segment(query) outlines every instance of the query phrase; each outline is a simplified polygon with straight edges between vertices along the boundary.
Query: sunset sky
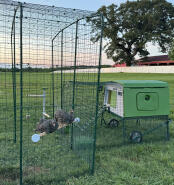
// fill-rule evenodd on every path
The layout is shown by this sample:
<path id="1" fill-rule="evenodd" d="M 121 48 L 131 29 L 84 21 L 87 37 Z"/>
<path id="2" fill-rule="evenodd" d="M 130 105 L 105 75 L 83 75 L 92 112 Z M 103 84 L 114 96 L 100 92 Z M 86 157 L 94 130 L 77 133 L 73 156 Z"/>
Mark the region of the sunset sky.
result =
<path id="1" fill-rule="evenodd" d="M 18 1 L 24 2 L 40 4 L 52 6 L 53 5 L 59 7 L 71 8 L 80 9 L 86 10 L 95 11 L 103 5 L 105 5 L 107 6 L 113 3 L 118 5 L 127 1 L 128 0 L 85 0 L 50 0 L 20 0 Z M 149 50 L 151 54 L 149 55 L 160 55 L 158 48 L 156 46 L 152 46 L 150 43 L 148 49 Z M 174 4 L 174 0 L 168 0 L 168 2 L 170 2 Z M 104 59 L 106 59 L 106 57 L 104 54 Z"/>
<path id="2" fill-rule="evenodd" d="M 37 22 L 37 19 L 23 19 L 23 33 L 24 55 L 25 63 L 47 63 L 45 64 L 51 63 L 51 39 L 53 35 L 50 33 L 54 32 L 57 33 L 57 25 L 52 25 L 51 22 L 45 21 L 49 17 L 45 17 L 44 21 Z M 126 2 L 126 0 L 85 0 L 87 1 L 81 0 L 42 0 L 20 0 L 18 1 L 29 3 L 39 4 L 60 7 L 78 9 L 86 10 L 95 11 L 103 5 L 107 6 L 113 3 L 118 4 Z M 12 18 L 8 16 L 6 17 L 3 16 L 3 20 L 0 20 L 0 25 L 3 29 L 0 33 L 0 62 L 3 63 L 3 62 L 8 63 L 11 61 L 10 37 L 11 31 L 11 26 Z M 157 47 L 149 43 L 148 45 L 148 49 L 150 53 L 150 56 L 161 55 Z M 18 62 L 19 60 L 19 33 L 18 35 L 19 29 L 19 22 L 16 26 L 16 30 L 18 30 L 16 36 L 16 56 Z M 103 64 L 113 64 L 113 60 L 108 60 L 105 53 L 103 51 Z M 8 14 L 8 12 L 5 8 L 1 8 L 0 14 Z M 37 17 L 37 14 L 32 14 L 28 17 Z M 174 0 L 167 0 L 170 2 L 174 2 Z M 42 16 L 48 16 L 47 14 L 43 14 Z M 67 55 L 67 61 L 69 58 Z M 85 58 L 84 56 L 79 58 Z M 13 10 L 12 13 L 13 15 Z"/>

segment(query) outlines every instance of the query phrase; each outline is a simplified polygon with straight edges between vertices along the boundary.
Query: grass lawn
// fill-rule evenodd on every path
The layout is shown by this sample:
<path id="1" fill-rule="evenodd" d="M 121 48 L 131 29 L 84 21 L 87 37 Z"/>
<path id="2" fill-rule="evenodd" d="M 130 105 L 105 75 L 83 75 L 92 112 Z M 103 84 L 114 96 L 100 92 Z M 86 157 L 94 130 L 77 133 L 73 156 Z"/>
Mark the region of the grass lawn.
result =
<path id="1" fill-rule="evenodd" d="M 171 137 L 170 141 L 166 141 L 163 139 L 153 142 L 147 142 L 140 144 L 135 144 L 117 145 L 117 141 L 122 140 L 119 132 L 115 129 L 103 127 L 98 124 L 97 133 L 97 142 L 95 168 L 95 174 L 92 176 L 87 173 L 89 166 L 85 161 L 86 160 L 92 160 L 87 157 L 83 160 L 79 159 L 80 154 L 76 154 L 69 150 L 68 135 L 66 129 L 47 136 L 41 139 L 39 143 L 32 143 L 30 139 L 36 124 L 40 116 L 40 108 L 42 108 L 42 99 L 34 98 L 32 101 L 27 99 L 26 94 L 29 92 L 35 94 L 39 94 L 43 91 L 37 86 L 43 87 L 44 84 L 51 84 L 51 78 L 48 78 L 44 75 L 39 77 L 34 73 L 32 74 L 27 74 L 29 77 L 24 76 L 24 103 L 27 103 L 28 107 L 24 107 L 24 115 L 29 114 L 30 118 L 28 119 L 24 116 L 23 151 L 23 166 L 24 184 L 29 185 L 58 185 L 56 184 L 65 185 L 114 185 L 170 185 L 174 184 L 174 127 L 172 122 L 170 126 L 170 131 Z M 17 144 L 13 144 L 13 126 L 12 91 L 12 86 L 6 87 L 11 83 L 10 74 L 0 74 L 2 82 L 0 88 L 0 148 L 0 185 L 17 185 L 19 182 L 19 145 Z M 174 119 L 173 111 L 174 113 L 174 74 L 135 74 L 121 73 L 115 74 L 101 74 L 101 81 L 108 81 L 125 79 L 140 80 L 161 80 L 169 83 L 170 91 L 170 100 L 171 110 L 170 117 Z M 17 114 L 19 115 L 19 95 L 20 89 L 17 89 Z M 19 116 L 17 118 L 17 143 L 19 142 Z M 51 114 L 51 106 L 47 106 L 48 114 Z M 51 176 L 56 179 L 56 183 L 51 182 Z M 29 90 L 26 84 L 33 84 L 31 85 Z M 49 94 L 51 91 L 51 86 L 49 85 Z M 19 75 L 17 78 L 17 83 L 19 83 Z M 52 96 L 47 99 L 51 100 Z M 5 87 L 7 91 L 3 91 Z M 6 110 L 8 106 L 10 110 Z"/>
<path id="2" fill-rule="evenodd" d="M 114 138 L 114 130 L 108 129 L 105 133 L 105 135 L 102 135 L 104 128 L 98 128 L 98 135 L 96 157 L 96 170 L 94 176 L 82 176 L 79 178 L 73 178 L 68 181 L 70 185 L 71 184 L 77 185 L 84 184 L 90 185 L 97 184 L 133 185 L 170 185 L 174 184 L 174 130 L 173 122 L 170 126 L 170 131 L 171 137 L 169 142 L 163 141 L 139 144 L 131 144 L 124 146 L 117 147 L 113 146 L 111 141 L 116 139 L 117 137 Z M 101 74 L 101 81 L 120 80 L 126 79 L 139 80 L 160 80 L 165 81 L 169 83 L 170 91 L 170 98 L 171 112 L 170 117 L 174 118 L 173 112 L 174 110 L 174 74 L 135 74 L 121 73 L 115 74 Z M 102 147 L 103 143 L 109 143 L 107 147 Z"/>

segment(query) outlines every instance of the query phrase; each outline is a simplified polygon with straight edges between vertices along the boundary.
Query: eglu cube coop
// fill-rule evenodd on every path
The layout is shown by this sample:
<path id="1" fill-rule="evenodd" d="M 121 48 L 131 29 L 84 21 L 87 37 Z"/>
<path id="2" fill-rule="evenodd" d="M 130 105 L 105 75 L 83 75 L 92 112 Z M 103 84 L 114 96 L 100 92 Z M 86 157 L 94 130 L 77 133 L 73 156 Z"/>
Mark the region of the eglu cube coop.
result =
<path id="1" fill-rule="evenodd" d="M 62 8 L 34 4 L 20 3 L 9 0 L 0 0 L 0 184 L 9 184 L 19 185 L 65 184 L 68 178 L 94 172 L 95 157 L 96 128 L 98 108 L 98 90 L 100 79 L 100 72 L 102 40 L 102 28 L 103 20 L 101 15 L 97 15 L 92 12 L 74 9 Z M 32 137 L 35 133 L 36 126 L 40 119 L 46 119 L 45 114 L 49 115 L 52 120 L 54 118 L 54 114 L 57 109 L 61 109 L 67 112 L 73 111 L 75 117 L 80 117 L 80 122 L 66 127 L 44 136 L 40 139 Z M 89 88 L 83 87 L 81 88 L 77 87 L 77 81 L 87 82 L 92 80 L 96 84 Z M 99 20 L 99 30 L 92 31 L 92 23 L 88 20 L 94 18 Z M 97 34 L 99 40 L 94 43 L 91 39 Z"/>
<path id="2" fill-rule="evenodd" d="M 146 140 L 146 135 L 153 134 L 157 131 L 161 131 L 158 136 L 160 137 L 165 135 L 168 140 L 169 138 L 169 121 L 168 117 L 169 113 L 169 92 L 168 83 L 160 81 L 152 80 L 116 80 L 118 81 L 106 82 L 103 84 L 104 88 L 104 103 L 103 101 L 104 109 L 102 112 L 102 116 L 101 121 L 111 127 L 120 127 L 120 124 L 122 124 L 122 130 L 124 141 L 127 137 L 130 141 L 137 142 L 141 142 L 142 140 Z M 105 119 L 105 112 L 109 112 L 111 118 L 114 114 L 116 116 L 108 121 L 108 123 Z"/>

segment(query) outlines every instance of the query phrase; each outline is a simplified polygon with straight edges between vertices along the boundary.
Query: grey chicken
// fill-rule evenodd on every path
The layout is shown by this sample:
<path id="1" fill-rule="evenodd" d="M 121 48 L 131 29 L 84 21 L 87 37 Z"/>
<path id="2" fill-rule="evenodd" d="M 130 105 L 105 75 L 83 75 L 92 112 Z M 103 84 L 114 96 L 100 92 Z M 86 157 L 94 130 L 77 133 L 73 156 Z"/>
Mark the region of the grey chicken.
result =
<path id="1" fill-rule="evenodd" d="M 73 111 L 71 111 L 68 113 L 62 110 L 57 110 L 54 115 L 54 119 L 40 119 L 39 123 L 37 125 L 35 130 L 36 132 L 40 132 L 40 136 L 44 136 L 45 135 L 53 132 L 64 127 L 65 127 L 70 124 L 73 123 L 74 119 Z"/>
<path id="2" fill-rule="evenodd" d="M 40 120 L 36 127 L 35 131 L 38 132 L 42 133 L 45 132 L 46 134 L 54 132 L 58 127 L 58 123 L 53 119 L 40 119 Z"/>
<path id="3" fill-rule="evenodd" d="M 54 115 L 55 122 L 56 121 L 59 125 L 59 129 L 68 125 L 69 124 L 73 123 L 74 120 L 74 116 L 73 111 L 71 111 L 68 113 L 62 110 L 57 110 Z"/>

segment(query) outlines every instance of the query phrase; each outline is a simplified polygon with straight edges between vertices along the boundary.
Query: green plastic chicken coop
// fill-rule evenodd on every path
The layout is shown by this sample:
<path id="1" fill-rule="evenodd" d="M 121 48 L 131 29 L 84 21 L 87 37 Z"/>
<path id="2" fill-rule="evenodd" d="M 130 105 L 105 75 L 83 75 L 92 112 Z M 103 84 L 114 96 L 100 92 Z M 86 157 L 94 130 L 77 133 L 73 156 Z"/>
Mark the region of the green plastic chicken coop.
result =
<path id="1" fill-rule="evenodd" d="M 122 123 L 123 139 L 127 138 L 131 141 L 136 142 L 141 142 L 145 135 L 148 135 L 157 131 L 162 130 L 157 134 L 160 138 L 164 134 L 167 139 L 169 139 L 169 121 L 168 117 L 169 113 L 169 90 L 168 83 L 160 81 L 152 80 L 116 80 L 118 81 L 106 82 L 103 84 L 104 90 L 104 98 L 102 116 L 101 122 L 111 127 L 120 127 L 120 123 Z M 108 112 L 109 114 L 114 116 L 107 122 L 105 118 L 105 112 Z"/>

